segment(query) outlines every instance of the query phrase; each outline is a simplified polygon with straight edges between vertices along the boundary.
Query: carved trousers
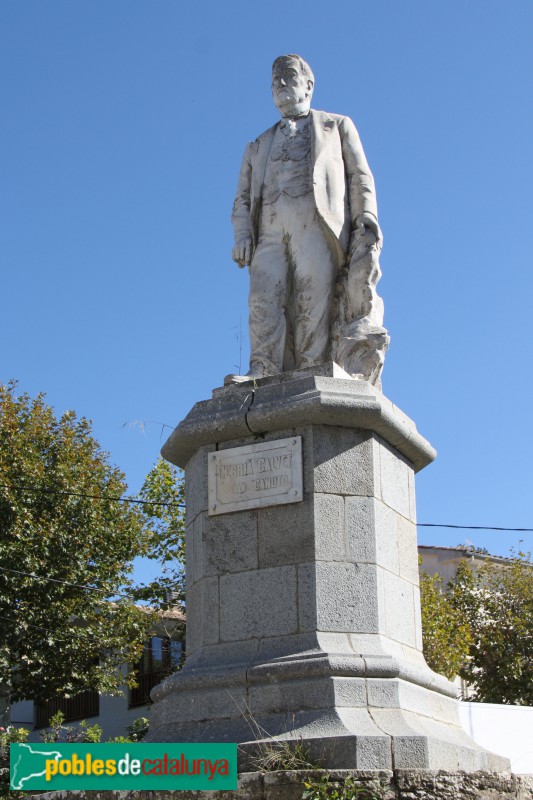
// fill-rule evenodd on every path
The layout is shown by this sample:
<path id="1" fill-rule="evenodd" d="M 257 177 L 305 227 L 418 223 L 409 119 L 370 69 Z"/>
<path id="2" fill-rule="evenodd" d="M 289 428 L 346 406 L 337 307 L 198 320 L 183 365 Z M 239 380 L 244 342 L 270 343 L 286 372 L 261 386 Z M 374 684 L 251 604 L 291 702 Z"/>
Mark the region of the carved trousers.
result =
<path id="1" fill-rule="evenodd" d="M 250 364 L 260 366 L 265 374 L 275 374 L 284 370 L 309 366 L 322 363 L 329 358 L 331 317 L 334 287 L 338 269 L 337 259 L 328 243 L 323 225 L 318 216 L 312 192 L 296 198 L 283 194 L 274 202 L 262 207 L 258 239 L 250 269 L 249 318 L 251 351 Z"/>

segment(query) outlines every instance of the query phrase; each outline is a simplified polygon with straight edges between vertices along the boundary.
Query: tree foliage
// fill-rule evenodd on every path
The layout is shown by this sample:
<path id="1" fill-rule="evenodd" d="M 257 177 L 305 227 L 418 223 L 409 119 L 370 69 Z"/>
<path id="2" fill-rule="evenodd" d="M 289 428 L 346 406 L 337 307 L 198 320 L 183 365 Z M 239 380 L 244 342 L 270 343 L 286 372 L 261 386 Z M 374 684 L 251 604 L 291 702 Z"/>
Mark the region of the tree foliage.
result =
<path id="1" fill-rule="evenodd" d="M 471 639 L 470 627 L 464 614 L 456 608 L 450 596 L 445 590 L 441 576 L 437 573 L 431 576 L 426 573 L 422 572 L 420 582 L 424 655 L 429 666 L 435 671 L 451 679 L 458 675 L 468 656 Z"/>
<path id="2" fill-rule="evenodd" d="M 144 523 L 147 534 L 145 556 L 159 564 L 160 571 L 157 579 L 136 589 L 135 595 L 137 599 L 148 601 L 153 607 L 164 608 L 170 605 L 185 604 L 185 564 L 184 483 L 182 473 L 176 467 L 160 458 L 149 473 L 139 494 L 139 498 L 147 505 L 143 506 Z"/>
<path id="3" fill-rule="evenodd" d="M 468 620 L 472 638 L 469 655 L 459 674 L 470 684 L 475 686 L 475 700 L 480 702 L 525 705 L 533 705 L 533 569 L 528 563 L 526 556 L 522 554 L 512 560 L 506 567 L 486 559 L 476 576 L 464 561 L 460 566 L 453 582 L 454 605 Z"/>
<path id="4" fill-rule="evenodd" d="M 505 564 L 486 559 L 474 571 L 466 560 L 460 563 L 455 576 L 448 584 L 444 592 L 438 578 L 421 575 L 421 585 L 425 658 L 432 668 L 450 677 L 458 673 L 473 689 L 473 701 L 522 705 L 533 705 L 533 569 L 525 554 L 519 554 Z"/>
<path id="5" fill-rule="evenodd" d="M 146 537 L 141 513 L 131 504 L 95 498 L 122 496 L 126 489 L 123 473 L 109 463 L 109 458 L 92 435 L 90 422 L 69 411 L 57 418 L 42 396 L 17 395 L 14 383 L 0 387 L 0 698 L 11 701 L 28 698 L 44 701 L 58 695 L 72 696 L 87 688 L 116 694 L 123 679 L 116 673 L 119 664 L 136 662 L 142 651 L 144 639 L 153 621 L 150 614 L 138 609 L 132 599 L 117 595 L 130 592 L 132 559 L 146 551 Z"/>

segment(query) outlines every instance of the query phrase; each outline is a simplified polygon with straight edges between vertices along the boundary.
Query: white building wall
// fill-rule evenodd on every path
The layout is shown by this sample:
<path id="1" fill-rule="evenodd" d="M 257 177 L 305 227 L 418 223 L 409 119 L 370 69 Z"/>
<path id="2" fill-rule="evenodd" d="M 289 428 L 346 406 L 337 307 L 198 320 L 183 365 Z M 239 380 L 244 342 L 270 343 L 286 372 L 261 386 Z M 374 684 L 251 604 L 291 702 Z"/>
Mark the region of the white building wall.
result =
<path id="1" fill-rule="evenodd" d="M 533 707 L 479 703 L 461 702 L 459 706 L 459 712 L 461 723 L 465 731 L 480 745 L 493 752 L 510 758 L 512 772 L 533 774 Z"/>
<path id="2" fill-rule="evenodd" d="M 102 742 L 114 737 L 127 735 L 127 729 L 138 717 L 149 717 L 150 704 L 128 708 L 128 689 L 124 687 L 124 695 L 118 696 L 100 695 L 99 716 L 88 717 L 86 721 L 89 726 L 97 724 L 103 729 Z M 41 730 L 34 730 L 35 712 L 33 700 L 15 702 L 11 707 L 10 722 L 18 727 L 24 727 L 30 730 L 30 741 L 41 742 Z M 66 722 L 65 726 L 77 729 L 79 725 L 78 721 Z M 125 666 L 121 670 L 125 674 Z"/>
<path id="3" fill-rule="evenodd" d="M 140 706 L 129 709 L 127 697 L 100 696 L 100 712 L 98 716 L 88 717 L 86 721 L 89 726 L 97 724 L 103 729 L 102 741 L 118 736 L 126 736 L 128 727 L 139 717 L 149 717 L 150 709 L 149 705 Z M 30 730 L 30 741 L 41 742 L 41 730 L 34 730 L 34 708 L 32 700 L 12 704 L 11 710 L 11 723 L 17 727 L 23 727 Z M 79 725 L 78 721 L 64 722 L 65 726 L 77 729 Z"/>
<path id="4" fill-rule="evenodd" d="M 10 723 L 18 727 L 23 727 L 32 730 L 34 723 L 34 705 L 32 700 L 26 700 L 13 703 L 10 709 Z"/>

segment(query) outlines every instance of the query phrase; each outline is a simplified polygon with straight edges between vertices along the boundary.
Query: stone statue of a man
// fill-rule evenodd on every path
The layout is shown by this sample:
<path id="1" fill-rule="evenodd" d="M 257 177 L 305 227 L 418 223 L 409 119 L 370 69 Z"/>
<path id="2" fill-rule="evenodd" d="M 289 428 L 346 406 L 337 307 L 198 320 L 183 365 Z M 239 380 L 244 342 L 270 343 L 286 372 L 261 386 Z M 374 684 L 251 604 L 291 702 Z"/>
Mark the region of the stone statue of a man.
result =
<path id="1" fill-rule="evenodd" d="M 240 267 L 250 266 L 249 320 L 251 352 L 249 373 L 245 376 L 228 376 L 230 382 L 239 382 L 304 367 L 309 367 L 333 360 L 351 374 L 378 385 L 389 336 L 382 326 L 384 305 L 374 289 L 380 276 L 378 259 L 382 236 L 378 223 L 374 182 L 355 126 L 349 118 L 309 109 L 315 80 L 310 67 L 301 57 L 291 54 L 277 58 L 272 69 L 272 94 L 283 119 L 246 146 L 232 216 L 235 240 L 232 257 Z"/>

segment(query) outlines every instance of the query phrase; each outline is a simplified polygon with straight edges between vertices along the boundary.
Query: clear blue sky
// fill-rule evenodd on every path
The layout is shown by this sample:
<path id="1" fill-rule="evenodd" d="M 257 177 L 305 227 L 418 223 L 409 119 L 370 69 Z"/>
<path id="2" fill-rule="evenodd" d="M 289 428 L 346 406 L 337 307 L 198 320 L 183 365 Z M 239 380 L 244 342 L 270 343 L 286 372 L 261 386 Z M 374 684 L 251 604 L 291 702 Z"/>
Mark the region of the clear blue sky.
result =
<path id="1" fill-rule="evenodd" d="M 2 284 L 0 381 L 18 377 L 23 391 L 45 391 L 58 412 L 71 408 L 93 420 L 96 436 L 126 474 L 132 492 L 137 491 L 163 443 L 160 422 L 172 427 L 240 362 L 239 328 L 243 328 L 242 367 L 247 359 L 247 274 L 232 263 L 230 213 L 243 147 L 278 118 L 270 94 L 270 64 L 279 53 L 298 52 L 309 61 L 317 77 L 313 107 L 351 116 L 359 129 L 376 182 L 384 242 L 381 290 L 392 341 L 384 373 L 384 392 L 410 416 L 439 452 L 438 460 L 417 477 L 419 521 L 533 528 L 531 323 L 533 302 L 532 148 L 533 4 L 530 0 L 379 0 L 233 2 L 157 0 L 4 0 L 0 5 L 0 251 Z M 533 549 L 533 535 L 420 529 L 421 543 L 453 545 L 467 540 L 504 555 L 511 546 Z M 137 419 L 148 427 L 125 426 Z"/>

